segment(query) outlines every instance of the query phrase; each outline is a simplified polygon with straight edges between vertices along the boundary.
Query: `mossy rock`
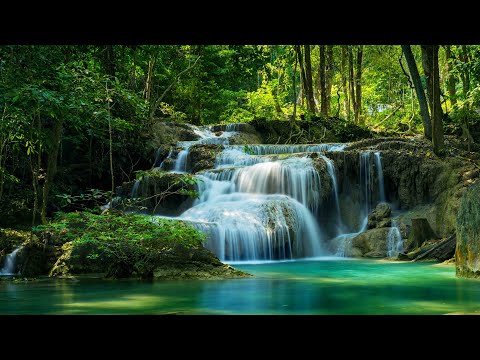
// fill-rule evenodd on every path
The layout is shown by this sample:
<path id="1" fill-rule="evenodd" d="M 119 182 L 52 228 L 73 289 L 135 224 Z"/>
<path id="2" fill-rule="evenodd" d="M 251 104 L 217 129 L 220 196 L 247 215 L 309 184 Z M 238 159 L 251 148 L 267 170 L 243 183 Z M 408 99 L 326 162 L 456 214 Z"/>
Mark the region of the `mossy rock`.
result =
<path id="1" fill-rule="evenodd" d="M 362 257 L 387 257 L 387 240 L 389 232 L 391 228 L 386 227 L 384 228 L 377 228 L 366 231 L 358 235 L 352 239 L 350 253 L 345 255 L 349 256 L 361 254 Z"/>
<path id="2" fill-rule="evenodd" d="M 464 277 L 480 278 L 480 181 L 469 188 L 464 194 L 461 200 L 456 222 L 457 226 L 456 232 L 457 238 L 455 257 L 456 272 L 457 276 Z"/>
<path id="3" fill-rule="evenodd" d="M 215 144 L 196 144 L 190 147 L 188 158 L 188 166 L 191 170 L 192 173 L 196 173 L 200 171 L 213 168 L 215 164 L 216 156 L 225 148 L 221 145 Z"/>

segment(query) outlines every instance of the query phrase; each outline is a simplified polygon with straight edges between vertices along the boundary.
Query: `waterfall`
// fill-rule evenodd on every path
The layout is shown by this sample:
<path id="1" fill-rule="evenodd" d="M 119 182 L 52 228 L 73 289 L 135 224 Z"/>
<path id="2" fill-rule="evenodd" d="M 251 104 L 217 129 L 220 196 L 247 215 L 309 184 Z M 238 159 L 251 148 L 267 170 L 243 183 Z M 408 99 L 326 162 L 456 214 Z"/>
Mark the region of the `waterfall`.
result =
<path id="1" fill-rule="evenodd" d="M 217 196 L 212 200 L 193 207 L 183 213 L 180 218 L 185 220 L 189 220 L 198 228 L 207 233 L 208 240 L 205 246 L 213 252 L 223 261 L 258 260 L 274 260 L 304 257 L 314 257 L 325 255 L 320 236 L 321 232 L 315 219 L 309 210 L 299 202 L 285 195 L 275 194 L 248 194 L 235 192 L 231 194 L 224 194 Z"/>
<path id="2" fill-rule="evenodd" d="M 345 227 L 342 220 L 342 213 L 341 215 L 339 196 L 338 189 L 338 185 L 335 168 L 333 161 L 325 156 L 320 154 L 320 156 L 325 162 L 327 166 L 327 172 L 331 180 L 332 186 L 332 193 L 335 206 L 335 214 L 336 236 L 345 232 Z"/>
<path id="3" fill-rule="evenodd" d="M 375 158 L 375 162 L 377 171 L 378 184 L 379 192 L 379 201 L 381 202 L 385 202 L 386 200 L 385 192 L 384 181 L 383 173 L 381 156 L 380 152 L 375 152 L 374 154 Z"/>
<path id="4" fill-rule="evenodd" d="M 377 203 L 386 201 L 383 172 L 380 152 L 365 151 L 360 153 L 360 184 L 362 192 L 363 201 L 365 205 L 364 210 L 361 214 L 361 231 L 366 230 L 368 219 L 368 215 Z M 378 187 L 374 187 L 376 183 Z M 373 156 L 373 162 L 372 159 L 372 154 Z"/>
<path id="5" fill-rule="evenodd" d="M 316 213 L 320 204 L 321 186 L 320 176 L 313 165 L 313 160 L 306 157 L 296 157 L 282 160 L 265 162 L 258 163 L 254 165 L 242 167 L 235 169 L 229 168 L 218 171 L 203 172 L 203 182 L 198 188 L 200 195 L 200 202 L 208 201 L 212 198 L 212 194 L 223 193 L 229 188 L 229 192 L 237 191 L 242 193 L 273 194 L 285 194 L 290 196 L 309 208 L 314 213 Z M 205 177 L 211 181 L 205 181 Z"/>
<path id="6" fill-rule="evenodd" d="M 396 256 L 401 252 L 403 251 L 403 240 L 399 229 L 396 220 L 392 219 L 392 226 L 389 231 L 387 239 L 387 256 L 390 257 Z"/>
<path id="7" fill-rule="evenodd" d="M 179 173 L 187 173 L 187 164 L 189 151 L 189 147 L 187 146 L 182 150 L 178 153 L 174 166 L 173 171 Z"/>
<path id="8" fill-rule="evenodd" d="M 140 185 L 141 181 L 139 180 L 135 180 L 135 182 L 133 186 L 131 191 L 130 198 L 137 198 L 138 196 L 138 189 Z"/>
<path id="9" fill-rule="evenodd" d="M 11 253 L 9 254 L 5 257 L 4 267 L 0 270 L 0 275 L 15 275 L 15 271 L 17 254 L 23 247 L 24 246 L 21 246 L 17 248 Z"/>
<path id="10" fill-rule="evenodd" d="M 337 151 L 341 151 L 345 148 L 346 144 L 337 143 L 327 144 L 310 144 L 288 145 L 284 145 L 254 144 L 246 146 L 253 155 L 260 155 L 283 154 L 288 154 L 306 152 L 318 152 Z M 230 146 L 229 148 L 244 150 L 245 146 L 240 146 Z"/>
<path id="11" fill-rule="evenodd" d="M 238 145 L 230 144 L 230 138 L 243 129 L 244 124 L 228 124 L 222 127 L 225 131 L 212 132 L 220 127 L 190 127 L 199 138 L 194 141 L 179 141 L 167 157 L 169 164 L 164 160 L 159 168 L 179 173 L 187 173 L 189 152 L 194 144 L 221 144 L 223 148 L 216 157 L 213 169 L 205 170 L 196 174 L 198 198 L 192 203 L 191 207 L 175 218 L 189 222 L 207 235 L 204 246 L 212 251 L 222 261 L 285 260 L 329 255 L 345 256 L 351 254 L 350 247 L 352 239 L 367 228 L 368 215 L 378 201 L 386 201 L 381 152 L 365 151 L 359 153 L 359 168 L 358 184 L 360 188 L 359 199 L 355 190 L 345 197 L 361 203 L 359 222 L 354 219 L 344 220 L 341 212 L 347 212 L 340 202 L 342 197 L 334 161 L 325 156 L 324 152 L 342 152 L 347 144 L 336 143 L 314 144 L 258 144 Z M 398 251 L 398 227 L 392 227 L 390 255 Z M 131 196 L 136 196 L 140 183 L 136 182 L 133 186 Z M 329 183 L 322 185 L 322 179 L 329 179 Z M 302 153 L 315 153 L 316 158 Z M 343 181 L 343 189 L 350 183 Z M 159 161 L 157 153 L 155 164 Z"/>

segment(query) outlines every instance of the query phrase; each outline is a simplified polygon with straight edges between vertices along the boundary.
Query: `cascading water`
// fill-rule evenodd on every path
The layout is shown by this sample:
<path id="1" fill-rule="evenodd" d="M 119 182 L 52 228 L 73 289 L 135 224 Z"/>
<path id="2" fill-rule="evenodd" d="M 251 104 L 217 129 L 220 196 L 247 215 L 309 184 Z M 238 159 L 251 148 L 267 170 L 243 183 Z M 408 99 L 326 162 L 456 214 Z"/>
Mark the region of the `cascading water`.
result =
<path id="1" fill-rule="evenodd" d="M 374 154 L 376 167 L 377 171 L 378 184 L 379 192 L 379 200 L 380 202 L 384 202 L 386 201 L 385 190 L 383 172 L 381 156 L 380 152 L 375 152 Z"/>
<path id="2" fill-rule="evenodd" d="M 360 231 L 366 230 L 368 219 L 368 215 L 377 203 L 386 201 L 384 185 L 384 181 L 381 157 L 380 153 L 378 152 L 365 151 L 360 153 L 360 187 L 361 185 L 364 208 L 360 215 L 361 217 L 361 226 Z M 374 187 L 376 183 L 378 187 Z"/>
<path id="3" fill-rule="evenodd" d="M 332 183 L 332 189 L 333 197 L 335 204 L 335 213 L 336 211 L 335 221 L 337 230 L 335 235 L 337 236 L 340 234 L 345 232 L 341 214 L 339 197 L 338 190 L 338 185 L 335 168 L 334 163 L 332 160 L 321 154 L 320 156 L 325 162 L 327 166 L 327 171 Z"/>
<path id="4" fill-rule="evenodd" d="M 392 223 L 387 238 L 387 255 L 388 257 L 392 257 L 397 255 L 401 252 L 403 251 L 403 240 L 396 220 L 392 218 Z"/>
<path id="5" fill-rule="evenodd" d="M 319 236 L 320 230 L 315 219 L 308 209 L 296 200 L 285 195 L 273 194 L 248 194 L 235 192 L 231 194 L 222 194 L 191 208 L 182 214 L 180 218 L 191 221 L 198 228 L 207 232 L 210 241 L 205 245 L 222 260 L 227 261 L 252 260 L 273 260 L 320 256 L 324 254 Z"/>
<path id="6" fill-rule="evenodd" d="M 21 246 L 17 248 L 11 253 L 6 256 L 3 268 L 0 271 L 0 275 L 15 275 L 16 260 L 18 252 L 24 247 L 22 246 Z"/>
<path id="7" fill-rule="evenodd" d="M 366 151 L 360 153 L 360 169 L 358 178 L 363 209 L 359 214 L 363 223 L 359 230 L 343 224 L 339 188 L 334 161 L 325 156 L 325 152 L 343 151 L 346 144 L 265 145 L 261 144 L 229 145 L 229 138 L 242 128 L 242 124 L 229 124 L 224 127 L 225 131 L 214 132 L 208 127 L 200 128 L 191 126 L 200 139 L 193 141 L 182 141 L 177 143 L 177 148 L 168 155 L 170 172 L 188 173 L 188 156 L 191 147 L 196 144 L 222 144 L 224 149 L 216 156 L 214 168 L 196 174 L 198 197 L 190 208 L 176 218 L 189 222 L 208 235 L 205 245 L 223 261 L 282 260 L 329 255 L 346 256 L 353 237 L 366 229 L 368 215 L 378 201 L 386 201 L 380 152 Z M 139 181 L 132 187 L 132 197 L 138 193 Z M 331 184 L 321 184 L 327 175 Z M 398 249 L 398 245 L 392 245 L 392 254 Z M 300 153 L 316 153 L 314 157 Z M 159 167 L 165 170 L 164 161 Z M 319 171 L 326 171 L 322 176 Z"/>
<path id="8" fill-rule="evenodd" d="M 318 144 L 282 145 L 277 145 L 253 144 L 247 146 L 249 152 L 253 155 L 260 155 L 283 154 L 287 154 L 309 152 L 341 151 L 345 148 L 346 144 L 337 143 Z M 246 148 L 243 146 L 231 146 L 227 148 L 237 149 Z"/>

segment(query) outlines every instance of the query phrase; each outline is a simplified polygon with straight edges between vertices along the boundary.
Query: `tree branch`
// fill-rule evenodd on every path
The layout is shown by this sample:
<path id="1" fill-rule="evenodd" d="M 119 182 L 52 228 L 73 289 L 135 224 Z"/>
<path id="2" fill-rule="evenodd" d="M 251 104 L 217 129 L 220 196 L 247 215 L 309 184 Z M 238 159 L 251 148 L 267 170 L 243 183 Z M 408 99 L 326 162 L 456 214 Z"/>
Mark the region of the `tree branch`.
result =
<path id="1" fill-rule="evenodd" d="M 165 96 L 168 92 L 177 82 L 180 77 L 181 76 L 185 73 L 191 70 L 197 63 L 200 58 L 200 56 L 198 56 L 194 62 L 193 64 L 189 65 L 186 69 L 182 70 L 179 74 L 176 75 L 174 80 L 155 101 L 150 112 L 150 120 L 153 120 L 154 115 L 158 107 Z"/>

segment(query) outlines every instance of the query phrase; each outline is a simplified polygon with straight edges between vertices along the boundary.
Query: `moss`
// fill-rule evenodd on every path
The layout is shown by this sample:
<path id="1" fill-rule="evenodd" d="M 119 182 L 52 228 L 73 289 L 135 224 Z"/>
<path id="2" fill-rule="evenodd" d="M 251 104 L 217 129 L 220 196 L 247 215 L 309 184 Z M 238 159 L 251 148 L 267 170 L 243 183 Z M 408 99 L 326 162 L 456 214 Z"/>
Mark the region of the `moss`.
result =
<path id="1" fill-rule="evenodd" d="M 456 258 L 455 257 L 457 275 L 463 277 L 471 277 L 480 278 L 480 189 L 480 182 L 470 187 L 464 194 L 461 200 L 456 222 L 457 228 L 457 235 Z"/>
<path id="2" fill-rule="evenodd" d="M 196 144 L 190 147 L 188 158 L 189 167 L 191 168 L 192 173 L 196 173 L 203 170 L 210 169 L 214 167 L 215 162 L 217 155 L 225 148 L 221 145 L 213 144 Z"/>
<path id="3" fill-rule="evenodd" d="M 189 277 L 208 277 L 194 274 L 196 268 L 200 273 L 212 272 L 212 276 L 225 277 L 240 276 L 241 272 L 237 272 L 231 269 L 223 268 L 223 264 L 208 250 L 203 247 L 204 234 L 182 221 L 158 218 L 153 219 L 140 215 L 126 215 L 117 213 L 100 215 L 88 213 L 69 213 L 48 226 L 40 227 L 37 231 L 48 231 L 54 233 L 62 230 L 64 239 L 69 240 L 61 246 L 61 253 L 51 267 L 48 275 L 58 277 L 67 277 L 78 274 L 99 273 L 111 278 L 124 278 L 128 277 L 147 278 L 153 278 L 155 271 L 166 271 L 173 277 L 180 272 L 190 273 Z M 81 230 L 77 225 L 71 228 L 69 224 L 83 222 L 85 226 Z M 169 276 L 158 276 L 163 279 Z"/>

